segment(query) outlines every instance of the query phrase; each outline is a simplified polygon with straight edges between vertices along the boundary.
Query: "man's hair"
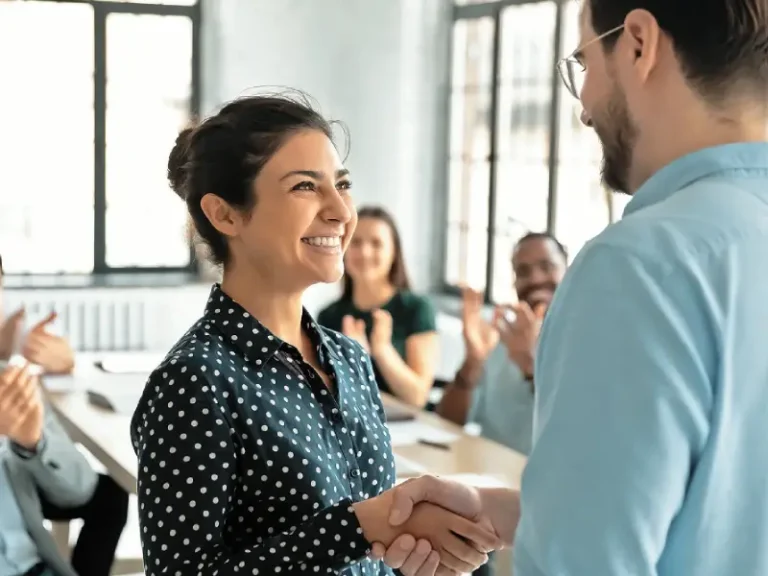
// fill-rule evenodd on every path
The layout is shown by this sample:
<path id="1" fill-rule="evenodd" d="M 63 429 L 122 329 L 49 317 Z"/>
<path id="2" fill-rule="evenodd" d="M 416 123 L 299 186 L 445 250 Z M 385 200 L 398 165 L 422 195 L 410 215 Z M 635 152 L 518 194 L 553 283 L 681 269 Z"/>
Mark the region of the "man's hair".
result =
<path id="1" fill-rule="evenodd" d="M 768 90 L 768 0 L 587 0 L 590 6 L 592 25 L 598 35 L 621 25 L 632 10 L 643 9 L 653 14 L 661 28 L 671 39 L 684 73 L 691 84 L 704 96 L 717 100 L 725 98 L 731 88 L 747 88 L 761 94 Z M 612 49 L 620 35 L 614 34 L 605 38 L 602 43 L 606 49 Z"/>
<path id="2" fill-rule="evenodd" d="M 549 232 L 529 232 L 519 239 L 515 247 L 515 253 L 526 241 L 537 240 L 549 240 L 553 242 L 558 250 L 562 255 L 566 262 L 568 261 L 568 252 L 566 248 L 554 235 Z"/>

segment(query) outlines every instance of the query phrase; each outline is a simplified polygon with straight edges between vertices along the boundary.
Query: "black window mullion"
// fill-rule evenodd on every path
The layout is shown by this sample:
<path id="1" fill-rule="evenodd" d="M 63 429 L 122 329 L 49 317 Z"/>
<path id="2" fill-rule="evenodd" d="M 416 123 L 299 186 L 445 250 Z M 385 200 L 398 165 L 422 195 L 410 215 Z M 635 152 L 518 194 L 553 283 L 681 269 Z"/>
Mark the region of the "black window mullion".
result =
<path id="1" fill-rule="evenodd" d="M 561 0 L 556 1 L 556 16 L 554 36 L 554 45 L 552 69 L 551 104 L 549 123 L 550 136 L 549 145 L 549 161 L 548 169 L 549 173 L 547 219 L 547 230 L 554 235 L 556 226 L 556 212 L 558 188 L 559 164 L 560 133 L 561 129 L 560 122 L 560 107 L 562 96 L 562 82 L 556 69 L 563 50 L 562 46 L 564 33 L 563 25 L 565 13 L 565 3 Z"/>
<path id="2" fill-rule="evenodd" d="M 490 120 L 489 175 L 488 215 L 486 265 L 485 300 L 490 302 L 494 271 L 495 238 L 496 220 L 496 194 L 498 147 L 497 139 L 499 114 L 499 78 L 501 62 L 501 9 L 495 13 L 491 82 Z"/>
<path id="3" fill-rule="evenodd" d="M 94 168 L 94 258 L 93 273 L 100 273 L 106 271 L 106 121 L 106 84 L 107 80 L 106 59 L 106 12 L 97 2 L 93 5 L 94 15 Z"/>

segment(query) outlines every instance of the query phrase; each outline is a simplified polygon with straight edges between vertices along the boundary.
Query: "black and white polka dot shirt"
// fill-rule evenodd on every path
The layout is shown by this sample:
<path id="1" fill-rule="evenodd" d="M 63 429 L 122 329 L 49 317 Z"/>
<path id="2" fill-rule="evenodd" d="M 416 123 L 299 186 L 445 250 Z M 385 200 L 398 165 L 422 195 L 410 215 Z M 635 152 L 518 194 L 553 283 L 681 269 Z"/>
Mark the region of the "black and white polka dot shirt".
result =
<path id="1" fill-rule="evenodd" d="M 132 438 L 139 460 L 138 489 L 141 535 L 146 575 L 196 575 L 206 576 L 300 574 L 390 575 L 394 573 L 382 563 L 367 558 L 369 548 L 350 503 L 373 497 L 392 486 L 395 479 L 394 461 L 383 410 L 368 357 L 359 345 L 342 335 L 319 327 L 305 311 L 303 322 L 317 350 L 319 363 L 335 384 L 333 394 L 294 347 L 278 339 L 215 285 L 203 316 L 177 344 L 150 377 L 132 420 Z"/>

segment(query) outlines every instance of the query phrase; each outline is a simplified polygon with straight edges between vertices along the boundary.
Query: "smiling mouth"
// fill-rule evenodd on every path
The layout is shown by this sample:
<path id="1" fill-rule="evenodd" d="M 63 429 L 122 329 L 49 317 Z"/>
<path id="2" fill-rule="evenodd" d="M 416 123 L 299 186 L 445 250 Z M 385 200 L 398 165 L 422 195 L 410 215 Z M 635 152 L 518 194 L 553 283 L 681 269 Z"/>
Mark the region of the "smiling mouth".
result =
<path id="1" fill-rule="evenodd" d="M 317 236 L 315 237 L 310 237 L 302 238 L 301 242 L 317 250 L 333 254 L 341 253 L 341 236 Z"/>

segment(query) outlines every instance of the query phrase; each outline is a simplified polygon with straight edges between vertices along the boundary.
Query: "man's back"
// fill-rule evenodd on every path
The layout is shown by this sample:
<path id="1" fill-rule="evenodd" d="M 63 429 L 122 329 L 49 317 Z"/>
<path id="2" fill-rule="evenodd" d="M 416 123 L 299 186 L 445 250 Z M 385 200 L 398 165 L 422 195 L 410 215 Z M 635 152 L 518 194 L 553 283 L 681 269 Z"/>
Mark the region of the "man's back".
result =
<path id="1" fill-rule="evenodd" d="M 677 575 L 768 574 L 768 454 L 763 447 L 768 434 L 768 355 L 764 350 L 768 316 L 768 144 L 737 144 L 704 150 L 678 160 L 655 175 L 631 201 L 624 220 L 609 229 L 584 249 L 561 287 L 543 330 L 537 362 L 537 399 L 534 447 L 523 482 L 523 518 L 518 535 L 516 560 L 519 574 L 598 574 Z"/>

